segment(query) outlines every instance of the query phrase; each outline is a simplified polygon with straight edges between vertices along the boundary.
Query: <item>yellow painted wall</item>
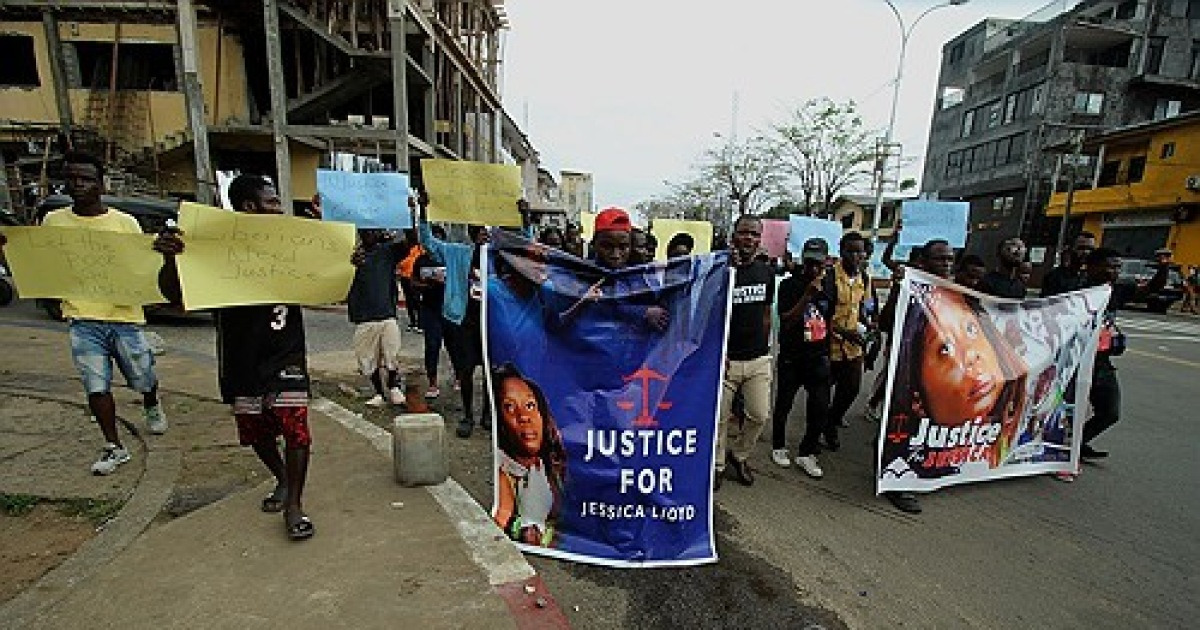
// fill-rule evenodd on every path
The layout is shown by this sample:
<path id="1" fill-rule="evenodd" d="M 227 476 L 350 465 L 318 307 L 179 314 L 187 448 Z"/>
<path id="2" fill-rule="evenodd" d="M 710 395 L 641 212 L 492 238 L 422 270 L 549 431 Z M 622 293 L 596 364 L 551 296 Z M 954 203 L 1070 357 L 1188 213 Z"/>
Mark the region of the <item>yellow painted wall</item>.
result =
<path id="1" fill-rule="evenodd" d="M 58 124 L 59 120 L 53 90 L 53 82 L 42 22 L 7 22 L 0 26 L 0 33 L 30 35 L 34 40 L 34 50 L 41 87 L 37 88 L 0 88 L 0 124 L 7 120 L 51 124 Z"/>
<path id="2" fill-rule="evenodd" d="M 292 198 L 296 201 L 309 201 L 316 193 L 316 173 L 321 155 L 320 151 L 309 146 L 293 142 L 289 142 L 292 165 Z"/>
<path id="3" fill-rule="evenodd" d="M 1185 183 L 1188 176 L 1200 175 L 1200 119 L 1185 125 L 1147 132 L 1148 138 L 1140 142 L 1132 141 L 1108 147 L 1104 162 L 1121 160 L 1120 179 L 1126 175 L 1130 158 L 1145 154 L 1147 161 L 1144 176 L 1141 182 L 1075 191 L 1072 205 L 1072 214 L 1131 212 L 1143 210 L 1173 208 L 1182 203 L 1200 203 L 1200 191 L 1187 190 Z M 1048 216 L 1061 216 L 1064 210 L 1066 193 L 1056 193 L 1051 199 L 1046 211 Z M 1174 156 L 1162 158 L 1163 145 L 1174 142 Z"/>
<path id="4" fill-rule="evenodd" d="M 210 125 L 224 124 L 231 120 L 247 121 L 249 116 L 242 44 L 234 37 L 228 34 L 222 39 L 220 69 L 217 68 L 217 24 L 203 24 L 198 29 L 198 44 L 206 114 Z M 52 124 L 58 123 L 49 55 L 42 22 L 9 22 L 0 27 L 0 32 L 29 35 L 34 38 L 34 48 L 41 86 L 33 89 L 9 88 L 0 89 L 0 120 Z M 129 95 L 117 97 L 125 99 L 124 105 L 145 108 L 147 100 L 154 113 L 155 141 L 161 142 L 188 129 L 183 92 L 150 92 L 130 91 Z M 71 89 L 69 95 L 73 116 L 77 124 L 93 123 L 102 134 L 107 130 L 107 93 L 92 105 L 92 121 L 88 120 L 88 97 L 91 90 Z M 178 41 L 174 25 L 122 24 L 121 42 L 138 43 L 152 42 L 174 44 Z M 61 21 L 59 30 L 62 41 L 112 41 L 116 34 L 116 24 L 96 24 Z M 130 122 L 136 120 L 136 125 L 119 122 L 117 128 L 139 127 L 124 144 L 131 149 L 150 145 L 148 114 L 143 112 L 129 112 Z"/>

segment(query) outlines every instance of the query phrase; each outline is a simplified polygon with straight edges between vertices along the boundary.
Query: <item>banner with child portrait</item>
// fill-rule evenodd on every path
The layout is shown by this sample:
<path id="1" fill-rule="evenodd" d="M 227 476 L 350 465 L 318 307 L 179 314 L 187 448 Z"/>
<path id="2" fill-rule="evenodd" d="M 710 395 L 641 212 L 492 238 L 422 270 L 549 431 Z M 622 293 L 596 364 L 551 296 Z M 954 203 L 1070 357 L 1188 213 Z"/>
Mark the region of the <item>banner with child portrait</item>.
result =
<path id="1" fill-rule="evenodd" d="M 889 364 L 886 408 L 881 425 L 877 491 L 928 491 L 951 485 L 1016 476 L 1075 471 L 1078 463 L 1094 357 L 1105 308 L 1112 290 L 1106 285 L 1044 299 L 1012 300 L 986 296 L 922 272 L 907 270 L 901 285 Z"/>
<path id="2" fill-rule="evenodd" d="M 494 499 L 492 514 L 497 525 L 524 551 L 607 566 L 640 567 L 692 565 L 716 561 L 711 505 L 713 457 L 730 288 L 728 254 L 723 251 L 612 271 L 505 231 L 494 230 L 485 257 L 484 323 L 486 334 L 486 361 L 494 430 Z"/>

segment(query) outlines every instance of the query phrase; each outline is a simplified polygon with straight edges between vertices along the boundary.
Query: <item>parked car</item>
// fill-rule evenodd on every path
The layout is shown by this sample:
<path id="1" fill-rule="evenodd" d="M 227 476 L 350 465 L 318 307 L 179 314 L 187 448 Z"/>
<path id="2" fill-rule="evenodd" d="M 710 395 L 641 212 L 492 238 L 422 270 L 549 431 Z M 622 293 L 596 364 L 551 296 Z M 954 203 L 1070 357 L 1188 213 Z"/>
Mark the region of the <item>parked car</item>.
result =
<path id="1" fill-rule="evenodd" d="M 1144 304 L 1147 310 L 1156 313 L 1165 313 L 1172 305 L 1183 297 L 1183 278 L 1178 265 L 1171 265 L 1166 285 L 1161 289 L 1145 297 L 1133 304 Z M 1158 265 L 1155 261 L 1140 259 L 1123 259 L 1121 269 L 1116 284 L 1141 288 L 1148 284 L 1158 270 Z"/>
<path id="2" fill-rule="evenodd" d="M 178 202 L 151 198 L 133 197 L 120 197 L 104 195 L 101 200 L 105 206 L 119 210 L 134 217 L 145 233 L 154 234 L 162 230 L 168 220 L 176 220 L 178 216 Z M 67 195 L 52 195 L 43 199 L 38 205 L 36 215 L 39 222 L 51 211 L 70 206 L 73 200 Z M 63 320 L 60 300 L 40 298 L 35 303 L 46 312 L 53 320 Z M 180 308 L 164 305 L 150 305 L 145 308 L 147 316 L 158 315 L 184 315 Z"/>

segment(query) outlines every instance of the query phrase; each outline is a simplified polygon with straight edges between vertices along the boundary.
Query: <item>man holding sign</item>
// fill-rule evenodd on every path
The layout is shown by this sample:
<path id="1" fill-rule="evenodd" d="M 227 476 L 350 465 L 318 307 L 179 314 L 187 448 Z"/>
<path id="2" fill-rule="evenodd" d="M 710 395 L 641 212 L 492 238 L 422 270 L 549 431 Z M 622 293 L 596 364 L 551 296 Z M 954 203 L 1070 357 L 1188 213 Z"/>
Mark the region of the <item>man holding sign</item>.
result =
<path id="1" fill-rule="evenodd" d="M 95 475 L 107 475 L 131 459 L 130 452 L 123 446 L 117 430 L 115 402 L 111 391 L 114 362 L 130 387 L 143 395 L 144 416 L 150 433 L 165 434 L 168 424 L 157 396 L 158 382 L 154 367 L 153 355 L 140 327 L 145 321 L 141 305 L 123 305 L 66 298 L 62 303 L 62 312 L 70 322 L 69 331 L 73 361 L 80 374 L 87 396 L 89 409 L 99 425 L 106 441 L 101 456 L 90 468 Z M 141 228 L 134 218 L 119 211 L 105 207 L 102 202 L 104 163 L 89 154 L 72 152 L 64 156 L 63 174 L 73 206 L 48 213 L 42 225 L 96 231 L 141 234 Z M 0 246 L 5 245 L 4 237 L 0 234 Z"/>
<path id="2" fill-rule="evenodd" d="M 253 304 L 215 309 L 219 384 L 223 400 L 231 405 L 237 424 L 240 444 L 252 448 L 277 481 L 275 490 L 261 502 L 263 512 L 283 512 L 287 534 L 293 540 L 309 539 L 314 533 L 313 524 L 302 508 L 301 497 L 306 479 L 311 440 L 307 419 L 308 415 L 309 380 L 306 363 L 306 347 L 302 310 L 298 305 L 278 304 Z M 259 175 L 239 175 L 229 186 L 229 198 L 236 212 L 273 216 L 282 214 L 279 198 L 273 186 Z M 165 263 L 160 283 L 164 294 L 176 304 L 184 300 L 175 258 L 185 250 L 181 232 L 168 230 L 159 235 L 153 247 L 164 255 Z M 280 436 L 287 447 L 282 456 L 276 443 Z"/>

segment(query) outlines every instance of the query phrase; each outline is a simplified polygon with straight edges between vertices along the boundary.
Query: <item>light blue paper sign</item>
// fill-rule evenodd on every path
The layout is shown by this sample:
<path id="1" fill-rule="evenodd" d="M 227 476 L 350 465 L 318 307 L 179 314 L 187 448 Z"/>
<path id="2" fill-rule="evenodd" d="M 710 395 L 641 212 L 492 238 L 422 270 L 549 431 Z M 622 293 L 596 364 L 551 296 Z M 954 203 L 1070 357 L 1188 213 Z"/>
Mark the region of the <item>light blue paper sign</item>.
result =
<path id="1" fill-rule="evenodd" d="M 830 256 L 837 257 L 839 249 L 839 243 L 843 233 L 843 228 L 841 222 L 800 215 L 789 215 L 788 251 L 797 257 L 801 253 L 804 242 L 810 238 L 820 238 L 826 241 Z"/>
<path id="2" fill-rule="evenodd" d="M 869 260 L 869 274 L 872 278 L 881 279 L 891 279 L 891 271 L 883 263 L 883 254 L 887 246 L 887 242 L 882 240 L 875 241 L 873 252 Z M 912 250 L 914 246 L 897 244 L 893 254 L 893 260 L 900 263 L 907 263 Z"/>
<path id="3" fill-rule="evenodd" d="M 340 171 L 317 170 L 317 186 L 321 201 L 322 220 L 348 222 L 359 228 L 400 229 L 413 227 L 412 217 L 407 203 L 409 194 L 409 176 L 405 173 L 360 173 Z"/>
<path id="4" fill-rule="evenodd" d="M 959 202 L 913 200 L 902 202 L 902 218 L 903 224 L 899 245 L 923 245 L 931 239 L 946 239 L 952 247 L 963 248 L 966 244 L 970 202 Z"/>

